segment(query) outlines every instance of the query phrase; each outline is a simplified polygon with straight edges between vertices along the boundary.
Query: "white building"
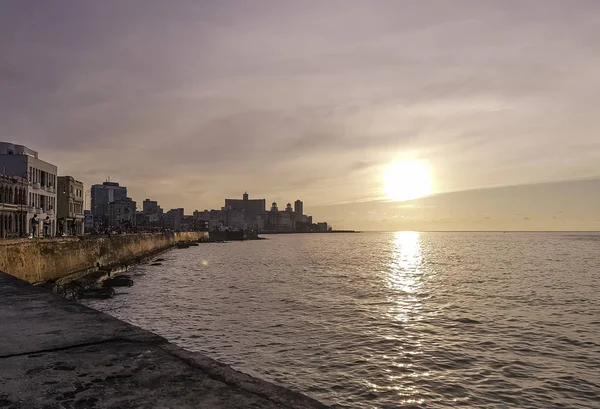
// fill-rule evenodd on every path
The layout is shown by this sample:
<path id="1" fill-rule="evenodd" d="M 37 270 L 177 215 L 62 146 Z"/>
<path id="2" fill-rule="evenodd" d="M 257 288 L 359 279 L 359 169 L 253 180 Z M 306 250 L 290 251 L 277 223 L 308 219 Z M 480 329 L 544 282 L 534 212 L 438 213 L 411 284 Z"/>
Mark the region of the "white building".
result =
<path id="1" fill-rule="evenodd" d="M 0 175 L 0 238 L 22 237 L 26 235 L 27 213 L 27 187 L 29 183 L 27 179 L 14 176 Z"/>
<path id="2" fill-rule="evenodd" d="M 22 145 L 5 142 L 0 142 L 0 174 L 19 177 L 27 179 L 28 183 L 26 187 L 27 193 L 26 200 L 27 204 L 26 229 L 27 234 L 54 236 L 56 232 L 56 196 L 57 166 L 44 161 L 38 158 L 38 153 Z"/>

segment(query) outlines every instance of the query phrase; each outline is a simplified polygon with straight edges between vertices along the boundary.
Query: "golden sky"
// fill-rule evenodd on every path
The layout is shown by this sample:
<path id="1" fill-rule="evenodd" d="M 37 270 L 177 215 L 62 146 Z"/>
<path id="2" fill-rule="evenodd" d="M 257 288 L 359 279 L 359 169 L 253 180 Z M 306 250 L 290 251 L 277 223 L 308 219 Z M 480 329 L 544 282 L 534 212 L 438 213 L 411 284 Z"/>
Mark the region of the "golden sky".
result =
<path id="1" fill-rule="evenodd" d="M 578 179 L 600 177 L 600 130 L 597 109 L 600 104 L 600 2 L 592 0 L 498 1 L 473 0 L 437 1 L 267 1 L 105 0 L 96 2 L 7 0 L 0 3 L 0 139 L 26 145 L 40 152 L 40 157 L 59 165 L 59 173 L 71 175 L 89 185 L 108 178 L 123 184 L 138 203 L 148 196 L 166 208 L 183 207 L 187 210 L 220 208 L 225 197 L 240 197 L 243 192 L 283 204 L 302 198 L 306 210 L 346 228 L 393 230 L 397 228 L 432 229 L 585 229 L 596 226 L 596 193 L 567 186 L 580 186 Z M 575 195 L 569 200 L 582 206 L 555 206 L 553 202 L 565 196 L 560 189 Z M 417 191 L 435 196 L 413 202 L 388 202 L 413 196 Z M 402 180 L 390 188 L 390 166 Z M 560 211 L 573 214 L 554 219 Z M 540 182 L 575 181 L 547 185 Z"/>

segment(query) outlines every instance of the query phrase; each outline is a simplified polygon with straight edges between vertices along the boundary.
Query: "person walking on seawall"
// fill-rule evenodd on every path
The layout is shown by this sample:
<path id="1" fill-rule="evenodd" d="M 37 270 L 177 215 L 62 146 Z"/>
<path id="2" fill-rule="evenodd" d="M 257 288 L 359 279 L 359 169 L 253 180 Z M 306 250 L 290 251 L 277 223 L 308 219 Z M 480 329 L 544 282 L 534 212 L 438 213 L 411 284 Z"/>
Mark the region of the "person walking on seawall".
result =
<path id="1" fill-rule="evenodd" d="M 50 217 L 48 216 L 46 216 L 46 218 L 43 223 L 44 235 L 46 238 L 49 234 L 50 223 Z"/>
<path id="2" fill-rule="evenodd" d="M 30 221 L 31 225 L 31 237 L 35 237 L 38 236 L 39 231 L 38 228 L 39 224 L 39 220 L 37 219 L 37 215 L 34 214 L 34 215 Z"/>

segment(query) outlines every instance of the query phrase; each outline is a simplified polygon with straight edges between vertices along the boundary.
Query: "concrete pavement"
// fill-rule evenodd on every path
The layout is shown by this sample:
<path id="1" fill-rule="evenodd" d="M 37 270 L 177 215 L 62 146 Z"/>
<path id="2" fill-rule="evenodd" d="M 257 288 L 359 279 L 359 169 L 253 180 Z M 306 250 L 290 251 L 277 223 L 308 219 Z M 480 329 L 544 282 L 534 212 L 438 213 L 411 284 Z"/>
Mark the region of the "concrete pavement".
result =
<path id="1" fill-rule="evenodd" d="M 207 408 L 323 409 L 327 406 L 303 395 L 236 371 L 227 366 L 201 354 L 188 352 L 170 343 L 164 338 L 77 303 L 66 300 L 47 291 L 0 272 L 0 408 L 41 408 L 45 409 L 74 408 Z"/>

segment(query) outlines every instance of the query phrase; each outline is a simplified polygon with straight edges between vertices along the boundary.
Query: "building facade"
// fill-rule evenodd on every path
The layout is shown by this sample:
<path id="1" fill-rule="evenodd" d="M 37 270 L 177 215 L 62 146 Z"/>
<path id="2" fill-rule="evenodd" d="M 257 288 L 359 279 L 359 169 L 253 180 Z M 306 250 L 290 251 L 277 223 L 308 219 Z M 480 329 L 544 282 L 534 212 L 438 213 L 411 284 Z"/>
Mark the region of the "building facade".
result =
<path id="1" fill-rule="evenodd" d="M 157 228 L 162 227 L 163 209 L 159 206 L 157 201 L 155 201 L 148 199 L 143 200 L 141 216 L 138 214 L 138 227 L 143 229 L 148 228 Z"/>
<path id="2" fill-rule="evenodd" d="M 295 218 L 296 222 L 300 222 L 300 223 L 304 222 L 303 217 L 304 213 L 303 212 L 303 202 L 299 199 L 294 202 L 294 208 Z"/>
<path id="3" fill-rule="evenodd" d="M 163 219 L 165 228 L 170 229 L 177 231 L 181 230 L 184 219 L 184 208 L 179 208 L 175 209 L 171 209 L 165 214 Z"/>
<path id="4" fill-rule="evenodd" d="M 35 236 L 55 236 L 57 227 L 56 218 L 56 200 L 57 166 L 39 159 L 37 152 L 21 145 L 5 142 L 0 142 L 0 174 L 21 178 L 27 181 L 25 188 L 26 192 L 26 220 L 24 234 Z"/>
<path id="5" fill-rule="evenodd" d="M 102 184 L 96 184 L 91 187 L 91 209 L 94 220 L 94 224 L 95 228 L 100 229 L 106 228 L 110 225 L 109 216 L 109 204 L 115 201 L 127 199 L 127 188 L 118 184 L 117 182 L 105 182 Z"/>
<path id="6" fill-rule="evenodd" d="M 84 210 L 84 233 L 88 233 L 93 231 L 94 227 L 93 215 L 92 214 L 90 210 Z"/>
<path id="7" fill-rule="evenodd" d="M 266 217 L 265 230 L 273 232 L 295 232 L 295 214 L 292 209 L 290 203 L 288 203 L 285 210 L 281 211 L 278 210 L 277 202 L 272 202 L 271 210 L 266 213 Z"/>
<path id="8" fill-rule="evenodd" d="M 108 218 L 108 228 L 124 231 L 132 230 L 136 225 L 136 213 L 137 203 L 130 198 L 125 198 L 112 201 L 108 204 L 109 213 Z"/>
<path id="9" fill-rule="evenodd" d="M 163 214 L 163 209 L 159 206 L 157 201 L 153 201 L 149 199 L 145 199 L 143 203 L 143 205 L 142 210 L 145 215 L 158 214 Z"/>
<path id="10" fill-rule="evenodd" d="M 0 175 L 0 238 L 24 237 L 27 233 L 27 214 L 28 210 L 27 195 L 27 188 L 29 184 L 27 179 L 13 176 Z"/>
<path id="11" fill-rule="evenodd" d="M 242 211 L 247 215 L 261 215 L 265 213 L 266 209 L 266 199 L 249 199 L 248 193 L 246 192 L 241 200 L 239 199 L 225 199 L 225 208 L 238 211 Z"/>
<path id="12" fill-rule="evenodd" d="M 58 234 L 67 235 L 80 235 L 84 234 L 84 226 L 85 222 L 84 209 L 84 188 L 83 183 L 75 179 L 71 176 L 59 176 L 57 186 L 57 230 Z"/>

